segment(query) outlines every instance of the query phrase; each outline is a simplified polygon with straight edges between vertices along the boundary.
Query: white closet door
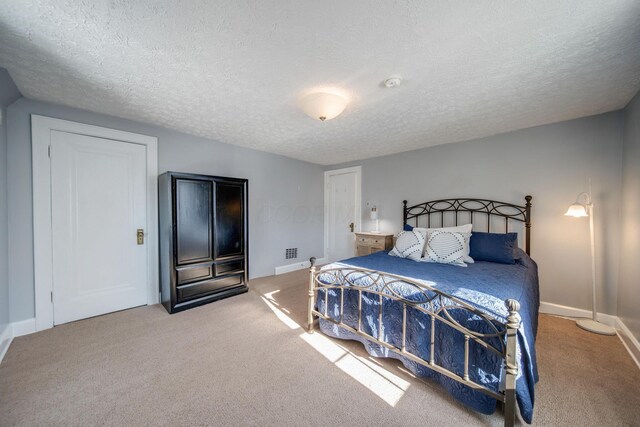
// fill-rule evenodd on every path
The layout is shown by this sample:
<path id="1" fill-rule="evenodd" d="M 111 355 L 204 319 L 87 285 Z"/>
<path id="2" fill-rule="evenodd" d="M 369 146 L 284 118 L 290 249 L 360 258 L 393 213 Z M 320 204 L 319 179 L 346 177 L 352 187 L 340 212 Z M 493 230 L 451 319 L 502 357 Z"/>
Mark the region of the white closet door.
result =
<path id="1" fill-rule="evenodd" d="M 54 325 L 147 304 L 147 253 L 145 244 L 138 244 L 137 229 L 146 230 L 146 147 L 142 145 L 52 130 L 51 140 L 52 229 Z"/>
<path id="2" fill-rule="evenodd" d="M 355 256 L 355 242 L 353 232 L 358 223 L 357 212 L 357 207 L 358 203 L 356 190 L 358 175 L 354 172 L 348 172 L 329 176 L 326 191 L 328 191 L 328 242 L 327 255 L 330 261 L 335 261 Z"/>

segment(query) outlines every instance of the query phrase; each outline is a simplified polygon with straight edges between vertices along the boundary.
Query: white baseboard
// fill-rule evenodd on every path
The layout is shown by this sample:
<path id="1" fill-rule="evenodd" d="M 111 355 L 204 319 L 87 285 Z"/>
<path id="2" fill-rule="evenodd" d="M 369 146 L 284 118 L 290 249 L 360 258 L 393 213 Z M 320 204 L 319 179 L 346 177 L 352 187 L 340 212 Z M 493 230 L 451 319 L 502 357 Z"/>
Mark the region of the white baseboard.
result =
<path id="1" fill-rule="evenodd" d="M 640 343 L 631 332 L 619 317 L 602 313 L 598 313 L 597 318 L 600 322 L 615 328 L 618 336 L 634 361 L 640 369 Z M 540 313 L 550 314 L 564 317 L 575 318 L 591 318 L 592 311 L 545 302 L 541 302 L 539 310 Z"/>
<path id="2" fill-rule="evenodd" d="M 307 268 L 311 266 L 309 261 L 303 261 L 305 262 L 300 262 L 282 266 L 275 267 L 275 275 L 278 275 L 295 271 Z M 315 265 L 326 263 L 326 259 L 322 258 L 318 258 Z"/>
<path id="3" fill-rule="evenodd" d="M 627 327 L 621 319 L 617 317 L 616 327 L 619 337 L 640 369 L 640 343 Z"/>
<path id="4" fill-rule="evenodd" d="M 0 361 L 1 363 L 6 353 L 14 338 L 17 337 L 30 334 L 36 332 L 36 325 L 35 318 L 32 318 L 21 321 L 11 323 L 6 325 L 0 332 Z"/>
<path id="5" fill-rule="evenodd" d="M 566 317 L 579 318 L 592 318 L 592 311 L 546 302 L 540 302 L 539 312 L 542 313 Z M 602 313 L 598 313 L 597 316 L 598 321 L 612 327 L 616 327 L 617 317 L 612 315 Z"/>
<path id="6" fill-rule="evenodd" d="M 1 363 L 13 339 L 13 335 L 12 324 L 6 324 L 2 331 L 0 331 L 0 363 Z"/>
<path id="7" fill-rule="evenodd" d="M 13 333 L 13 337 L 17 337 L 30 334 L 36 332 L 36 323 L 35 318 L 30 318 L 32 319 L 27 319 L 22 321 L 14 322 L 12 323 Z"/>

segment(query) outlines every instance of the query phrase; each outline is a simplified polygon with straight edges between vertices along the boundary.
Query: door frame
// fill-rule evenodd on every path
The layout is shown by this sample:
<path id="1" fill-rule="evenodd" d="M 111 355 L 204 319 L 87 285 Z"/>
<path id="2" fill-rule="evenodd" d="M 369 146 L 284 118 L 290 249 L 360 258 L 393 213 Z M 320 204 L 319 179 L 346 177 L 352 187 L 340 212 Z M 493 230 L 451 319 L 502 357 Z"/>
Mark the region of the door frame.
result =
<path id="1" fill-rule="evenodd" d="M 354 166 L 345 168 L 330 170 L 324 172 L 324 259 L 328 260 L 329 228 L 329 180 L 331 176 L 339 175 L 349 173 L 355 173 L 356 177 L 356 186 L 355 190 L 356 204 L 356 220 L 354 228 L 354 232 L 359 232 L 361 226 L 362 218 L 361 186 L 362 166 Z"/>
<path id="2" fill-rule="evenodd" d="M 158 139 L 154 137 L 32 114 L 31 119 L 32 145 L 33 211 L 34 274 L 35 294 L 35 328 L 37 332 L 54 326 L 54 314 L 52 298 L 53 286 L 52 216 L 51 195 L 51 168 L 50 157 L 51 131 L 58 131 L 142 145 L 146 146 L 146 180 L 147 228 L 146 234 L 147 254 L 147 305 L 159 303 L 158 211 L 157 191 L 158 163 L 157 149 Z"/>

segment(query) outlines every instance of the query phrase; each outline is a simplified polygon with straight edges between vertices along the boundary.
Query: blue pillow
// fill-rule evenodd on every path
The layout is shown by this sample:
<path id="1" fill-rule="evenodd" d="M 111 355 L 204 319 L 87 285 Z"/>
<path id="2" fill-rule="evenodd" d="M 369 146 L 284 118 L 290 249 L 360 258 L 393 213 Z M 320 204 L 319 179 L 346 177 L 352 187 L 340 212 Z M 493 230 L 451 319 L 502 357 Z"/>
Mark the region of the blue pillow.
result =
<path id="1" fill-rule="evenodd" d="M 473 232 L 470 239 L 470 256 L 476 261 L 486 261 L 507 264 L 515 264 L 515 255 L 518 244 L 518 237 L 517 233 L 495 233 Z"/>
<path id="2" fill-rule="evenodd" d="M 412 231 L 414 227 L 408 224 L 404 224 L 403 231 Z"/>

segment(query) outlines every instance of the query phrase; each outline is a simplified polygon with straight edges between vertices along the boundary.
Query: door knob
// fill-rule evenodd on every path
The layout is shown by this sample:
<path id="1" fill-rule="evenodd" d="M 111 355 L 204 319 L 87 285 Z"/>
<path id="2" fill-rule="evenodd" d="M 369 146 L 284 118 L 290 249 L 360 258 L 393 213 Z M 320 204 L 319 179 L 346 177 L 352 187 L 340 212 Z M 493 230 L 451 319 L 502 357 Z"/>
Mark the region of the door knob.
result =
<path id="1" fill-rule="evenodd" d="M 144 230 L 142 229 L 137 229 L 136 235 L 137 239 L 137 244 L 139 245 L 143 245 L 144 243 Z"/>
<path id="2" fill-rule="evenodd" d="M 353 222 L 349 224 L 350 231 L 353 232 L 354 232 L 354 224 Z"/>

